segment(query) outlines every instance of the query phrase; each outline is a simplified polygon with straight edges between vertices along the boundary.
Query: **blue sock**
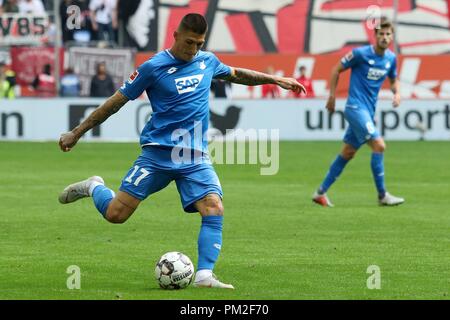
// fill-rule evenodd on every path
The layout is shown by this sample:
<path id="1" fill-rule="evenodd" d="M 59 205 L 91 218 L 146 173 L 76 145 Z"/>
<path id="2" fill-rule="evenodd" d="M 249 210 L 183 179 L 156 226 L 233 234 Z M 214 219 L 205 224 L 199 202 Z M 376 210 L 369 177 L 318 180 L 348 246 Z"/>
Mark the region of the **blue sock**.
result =
<path id="1" fill-rule="evenodd" d="M 95 205 L 97 209 L 102 215 L 105 219 L 107 217 L 105 217 L 107 210 L 109 204 L 114 197 L 115 195 L 114 191 L 101 184 L 97 186 L 96 186 L 92 192 L 92 197 Z"/>
<path id="2" fill-rule="evenodd" d="M 339 154 L 331 165 L 329 170 L 326 176 L 319 189 L 319 193 L 323 194 L 324 193 L 325 193 L 336 180 L 342 172 L 349 160 L 344 159 L 340 154 Z"/>
<path id="3" fill-rule="evenodd" d="M 376 152 L 372 153 L 371 163 L 371 167 L 376 187 L 380 198 L 383 198 L 386 192 L 385 188 L 384 173 L 384 154 L 382 153 L 374 153 Z"/>
<path id="4" fill-rule="evenodd" d="M 223 216 L 206 216 L 202 218 L 202 223 L 200 231 L 198 238 L 198 266 L 197 270 L 207 269 L 208 270 L 213 270 L 216 261 L 220 253 L 222 242 L 222 238 Z"/>

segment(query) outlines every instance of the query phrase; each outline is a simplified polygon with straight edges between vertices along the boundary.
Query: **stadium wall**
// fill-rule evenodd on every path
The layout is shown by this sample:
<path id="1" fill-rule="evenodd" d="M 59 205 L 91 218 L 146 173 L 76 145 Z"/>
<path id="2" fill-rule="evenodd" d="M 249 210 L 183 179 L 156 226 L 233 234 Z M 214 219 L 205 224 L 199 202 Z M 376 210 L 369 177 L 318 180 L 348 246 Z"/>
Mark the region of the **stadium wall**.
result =
<path id="1" fill-rule="evenodd" d="M 299 77 L 299 66 L 305 66 L 307 75 L 311 79 L 314 92 L 316 97 L 327 97 L 329 92 L 329 81 L 332 69 L 341 59 L 344 55 L 336 54 L 312 55 L 280 54 L 248 55 L 224 54 L 217 54 L 221 61 L 230 66 L 242 67 L 265 72 L 270 66 L 276 75 Z M 397 71 L 401 86 L 400 92 L 403 99 L 421 99 L 450 98 L 450 78 L 448 72 L 444 72 L 442 66 L 450 66 L 450 54 L 433 56 L 429 55 L 398 56 Z M 256 86 L 250 91 L 248 86 L 233 84 L 233 98 L 261 98 L 261 87 Z M 350 76 L 350 72 L 345 72 L 340 75 L 340 79 L 336 94 L 342 98 L 347 97 Z M 136 68 L 150 58 L 153 53 L 137 53 L 135 59 Z M 388 81 L 386 80 L 380 93 L 380 98 L 390 98 L 391 94 Z M 282 92 L 283 98 L 288 92 Z"/>
<path id="2" fill-rule="evenodd" d="M 210 27 L 207 36 L 207 49 L 218 52 L 230 52 L 244 54 L 279 53 L 320 54 L 346 51 L 351 48 L 372 41 L 374 36 L 373 30 L 375 18 L 382 15 L 394 19 L 394 0 L 263 0 L 136 0 L 133 7 L 123 0 L 123 8 L 119 8 L 124 20 L 128 21 L 124 29 L 125 35 L 143 51 L 156 51 L 169 47 L 172 41 L 172 35 L 183 15 L 190 12 L 205 14 Z M 448 0 L 399 0 L 397 14 L 397 49 L 404 54 L 437 54 L 448 53 L 450 49 L 450 39 L 448 10 Z"/>
<path id="3" fill-rule="evenodd" d="M 227 65 L 246 68 L 266 72 L 270 67 L 276 75 L 299 77 L 299 66 L 305 66 L 307 75 L 311 79 L 315 96 L 324 98 L 328 96 L 329 90 L 329 82 L 331 69 L 340 61 L 343 55 L 337 54 L 311 55 L 281 54 L 245 55 L 241 54 L 218 54 L 219 58 Z M 401 85 L 400 93 L 403 99 L 433 99 L 437 98 L 446 99 L 450 98 L 450 81 L 449 72 L 442 66 L 450 66 L 450 54 L 444 55 L 399 55 L 397 65 L 398 75 Z M 140 65 L 150 58 L 155 53 L 147 52 L 136 53 L 132 50 L 126 49 L 122 50 L 73 47 L 64 55 L 61 49 L 60 58 L 66 67 L 70 66 L 80 78 L 82 90 L 81 95 L 85 97 L 89 96 L 89 90 L 92 77 L 95 73 L 95 66 L 98 62 L 106 61 L 109 74 L 113 77 L 116 88 L 120 87 L 125 79 Z M 16 73 L 16 79 L 20 87 L 20 96 L 36 96 L 37 94 L 29 85 L 33 80 L 37 73 L 47 63 L 54 64 L 54 53 L 52 48 L 38 48 L 21 47 L 11 49 L 12 61 L 11 67 Z M 262 98 L 261 86 L 250 87 L 232 83 L 232 97 L 236 99 L 255 98 Z M 336 94 L 343 99 L 347 96 L 350 72 L 345 72 L 340 75 L 340 79 Z M 386 80 L 380 93 L 380 98 L 391 98 L 388 81 Z M 287 91 L 281 91 L 281 97 L 287 97 Z M 63 71 L 63 64 L 59 69 Z"/>
<path id="4" fill-rule="evenodd" d="M 119 45 L 123 47 L 133 47 L 141 51 L 158 51 L 169 47 L 173 40 L 173 33 L 183 15 L 193 12 L 205 15 L 209 26 L 206 38 L 206 48 L 210 51 L 246 54 L 281 53 L 312 54 L 341 53 L 353 47 L 373 42 L 375 21 L 381 14 L 392 19 L 396 16 L 396 49 L 403 54 L 441 54 L 450 52 L 449 9 L 447 0 L 398 0 L 398 7 L 395 14 L 393 0 L 211 0 L 134 0 L 118 2 L 119 23 L 121 38 Z M 51 44 L 55 36 L 51 18 L 46 15 L 34 15 L 3 13 L 0 18 L 0 43 L 7 45 Z M 81 34 L 86 35 L 89 29 L 84 27 Z"/>
<path id="5" fill-rule="evenodd" d="M 270 134 L 271 130 L 279 130 L 279 139 L 284 140 L 341 140 L 347 125 L 343 117 L 344 99 L 337 100 L 337 110 L 332 116 L 324 109 L 325 99 L 299 100 L 290 99 L 274 100 L 236 100 L 218 99 L 211 101 L 210 126 L 209 135 L 239 140 L 251 138 L 265 132 Z M 0 140 L 29 141 L 58 140 L 61 133 L 65 132 L 77 125 L 105 99 L 18 99 L 0 101 Z M 400 108 L 393 109 L 390 101 L 384 100 L 379 102 L 376 116 L 378 129 L 387 140 L 450 140 L 450 101 L 442 99 L 434 100 L 404 100 Z M 138 142 L 140 131 L 151 116 L 150 104 L 143 100 L 129 101 L 128 104 L 99 127 L 93 129 L 83 139 L 89 141 L 127 141 Z M 229 132 L 233 129 L 242 129 L 240 136 Z"/>

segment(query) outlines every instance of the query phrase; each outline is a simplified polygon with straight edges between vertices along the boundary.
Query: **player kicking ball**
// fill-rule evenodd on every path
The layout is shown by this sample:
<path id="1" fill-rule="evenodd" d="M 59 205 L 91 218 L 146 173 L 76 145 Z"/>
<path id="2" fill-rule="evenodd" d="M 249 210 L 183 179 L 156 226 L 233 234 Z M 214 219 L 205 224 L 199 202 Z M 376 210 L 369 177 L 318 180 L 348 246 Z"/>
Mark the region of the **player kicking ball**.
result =
<path id="1" fill-rule="evenodd" d="M 175 41 L 171 48 L 158 53 L 139 67 L 116 93 L 108 99 L 70 132 L 62 134 L 59 143 L 61 150 L 66 152 L 71 150 L 83 134 L 100 124 L 117 111 L 129 100 L 134 100 L 146 91 L 153 109 L 152 117 L 141 132 L 140 143 L 143 151 L 125 176 L 117 193 L 108 188 L 101 177 L 94 176 L 65 188 L 58 198 L 63 205 L 85 197 L 91 197 L 97 209 L 106 220 L 112 223 L 124 223 L 138 207 L 139 203 L 152 194 L 166 187 L 171 181 L 175 181 L 180 195 L 184 212 L 199 212 L 202 218 L 201 226 L 198 238 L 198 266 L 194 286 L 233 289 L 233 285 L 220 282 L 212 273 L 222 246 L 222 230 L 224 209 L 222 203 L 222 190 L 219 180 L 208 156 L 208 145 L 205 134 L 208 128 L 209 110 L 209 95 L 212 78 L 218 78 L 245 85 L 276 84 L 285 89 L 299 93 L 306 89 L 294 79 L 274 76 L 246 69 L 230 67 L 222 63 L 213 53 L 200 50 L 204 43 L 207 30 L 207 23 L 204 17 L 198 14 L 186 14 L 173 34 Z"/>
<path id="2" fill-rule="evenodd" d="M 313 201 L 319 205 L 331 207 L 333 206 L 326 193 L 342 172 L 347 164 L 355 155 L 357 151 L 362 145 L 367 143 L 372 150 L 371 167 L 376 188 L 378 192 L 378 201 L 380 205 L 392 206 L 402 204 L 405 199 L 391 195 L 386 191 L 384 175 L 384 159 L 385 143 L 375 126 L 374 119 L 376 104 L 379 91 L 386 77 L 389 77 L 391 90 L 394 94 L 393 101 L 393 108 L 399 107 L 400 102 L 399 85 L 396 68 L 396 55 L 388 49 L 393 37 L 394 27 L 387 19 L 383 18 L 375 30 L 376 40 L 376 46 L 369 45 L 354 49 L 344 57 L 334 68 L 331 75 L 330 92 L 326 107 L 329 112 L 335 112 L 335 95 L 340 73 L 351 68 L 351 74 L 348 98 L 344 112 L 345 118 L 349 125 L 343 140 L 344 144 L 341 152 L 335 159 L 322 183 L 313 196 Z"/>

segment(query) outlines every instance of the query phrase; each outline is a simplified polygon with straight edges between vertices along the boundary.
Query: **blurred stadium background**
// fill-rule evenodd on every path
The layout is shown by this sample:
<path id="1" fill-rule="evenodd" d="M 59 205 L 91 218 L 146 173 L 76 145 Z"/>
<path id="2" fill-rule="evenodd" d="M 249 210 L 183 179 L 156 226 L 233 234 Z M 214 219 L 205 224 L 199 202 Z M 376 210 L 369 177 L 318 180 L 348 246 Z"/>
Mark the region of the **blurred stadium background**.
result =
<path id="1" fill-rule="evenodd" d="M 111 91 L 118 88 L 134 69 L 156 52 L 171 45 L 172 34 L 180 18 L 189 11 L 205 14 L 210 26 L 205 49 L 213 51 L 227 64 L 299 78 L 299 66 L 305 66 L 304 79 L 309 86 L 311 94 L 306 97 L 291 97 L 286 90 L 275 91 L 262 86 L 252 87 L 216 82 L 213 86 L 212 97 L 217 97 L 211 104 L 212 110 L 223 114 L 231 104 L 242 108 L 238 119 L 225 124 L 211 124 L 216 127 L 245 128 L 279 128 L 282 122 L 281 139 L 338 139 L 343 131 L 342 113 L 328 120 L 321 106 L 327 95 L 331 67 L 352 48 L 372 42 L 374 35 L 370 27 L 379 13 L 395 21 L 396 31 L 392 49 L 399 54 L 398 72 L 402 87 L 403 108 L 393 111 L 388 101 L 391 94 L 386 85 L 380 94 L 379 116 L 386 138 L 411 140 L 420 139 L 450 139 L 449 111 L 450 83 L 448 68 L 450 61 L 449 0 L 334 1 L 316 0 L 252 1 L 156 0 L 127 1 L 110 0 L 102 7 L 103 1 L 75 0 L 46 1 L 40 0 L 0 0 L 2 7 L 0 38 L 0 61 L 6 64 L 4 69 L 16 85 L 8 92 L 18 100 L 1 101 L 2 109 L 1 140 L 34 140 L 57 139 L 57 133 L 75 125 L 99 101 L 86 99 L 95 96 L 108 96 Z M 94 138 L 137 141 L 139 130 L 149 115 L 142 115 L 139 106 L 147 101 L 144 96 L 133 107 L 130 132 L 114 135 L 94 130 Z M 99 62 L 104 62 L 114 84 L 99 93 L 90 86 Z M 253 108 L 266 103 L 254 100 L 274 97 L 281 101 L 267 103 L 268 114 L 252 112 Z M 348 87 L 349 71 L 343 75 L 338 88 L 339 98 L 345 99 Z M 32 121 L 39 115 L 32 113 L 47 107 L 54 121 Z M 94 31 L 95 19 L 102 19 L 104 32 Z M 75 100 L 61 99 L 61 95 L 76 96 Z M 271 111 L 277 113 L 279 121 L 268 115 Z M 106 123 L 104 131 L 116 131 Z M 42 71 L 47 64 L 49 71 L 47 77 Z M 37 108 L 23 108 L 24 102 Z M 79 90 L 73 88 L 78 81 Z M 280 113 L 278 107 L 287 109 Z M 299 108 L 290 108 L 293 103 Z"/>
<path id="2" fill-rule="evenodd" d="M 175 212 L 168 216 L 139 214 L 135 220 L 148 229 L 142 231 L 134 221 L 121 230 L 100 224 L 89 202 L 62 209 L 55 199 L 59 190 L 68 183 L 93 174 L 102 174 L 116 187 L 138 153 L 139 132 L 151 115 L 151 108 L 145 96 L 127 104 L 120 112 L 85 136 L 82 141 L 131 142 L 126 145 L 81 143 L 78 149 L 67 155 L 59 151 L 56 142 L 61 134 L 75 127 L 140 65 L 157 51 L 170 47 L 173 33 L 181 17 L 190 12 L 204 13 L 210 26 L 204 50 L 214 51 L 225 64 L 300 78 L 300 66 L 306 67 L 303 80 L 313 88 L 307 97 L 293 97 L 287 91 L 215 82 L 211 94 L 211 131 L 225 135 L 227 129 L 279 129 L 281 144 L 280 176 L 260 178 L 258 171 L 237 166 L 217 166 L 227 197 L 229 224 L 225 229 L 229 249 L 225 248 L 221 274 L 225 280 L 237 278 L 244 291 L 224 296 L 216 292 L 195 294 L 190 289 L 176 298 L 282 299 L 315 298 L 449 298 L 448 213 L 450 116 L 450 0 L 107 0 L 0 0 L 0 60 L 3 64 L 0 88 L 0 181 L 2 244 L 0 297 L 7 298 L 155 298 L 174 299 L 171 295 L 145 291 L 148 286 L 156 288 L 156 282 L 141 283 L 143 278 L 152 278 L 152 261 L 173 248 L 195 256 L 196 223 L 182 220 L 175 188 L 158 196 L 141 211 Z M 368 154 L 363 153 L 336 188 L 341 206 L 329 216 L 310 204 L 310 196 L 337 151 L 346 126 L 342 114 L 348 87 L 349 71 L 342 75 L 338 89 L 337 112 L 330 117 L 325 110 L 331 67 L 352 48 L 369 43 L 375 38 L 370 23 L 380 13 L 395 22 L 395 40 L 391 49 L 399 55 L 398 72 L 401 83 L 402 103 L 400 109 L 393 110 L 387 84 L 381 92 L 377 113 L 377 124 L 388 143 L 387 165 L 388 181 L 407 201 L 404 207 L 378 212 L 368 165 Z M 65 267 L 79 262 L 95 285 L 79 297 L 65 288 Z M 377 262 L 390 266 L 383 269 L 395 273 L 382 285 L 392 290 L 370 295 L 364 287 L 367 266 Z M 263 279 L 277 268 L 275 257 L 296 270 L 286 271 L 292 278 L 247 283 L 253 279 Z M 92 84 L 98 64 L 104 62 L 114 88 L 102 84 L 98 96 Z M 274 221 L 278 223 L 276 230 L 284 234 L 277 239 L 265 232 Z M 130 271 L 124 265 L 117 248 L 129 253 Z M 102 272 L 98 259 L 109 262 L 107 275 L 93 276 Z M 162 243 L 155 243 L 150 231 L 156 223 L 160 228 L 155 231 Z M 107 247 L 117 240 L 131 243 L 135 246 Z M 295 251 L 309 265 L 300 265 L 294 256 Z M 162 231 L 166 228 L 180 237 L 175 240 Z M 89 243 L 102 242 L 97 251 L 83 240 Z M 287 290 L 292 281 L 298 281 L 298 287 Z M 249 257 L 256 263 L 240 260 L 242 255 Z M 78 214 L 68 218 L 64 209 Z M 354 290 L 352 286 L 360 282 L 363 289 Z M 118 147 L 126 151 L 120 156 L 115 153 Z M 242 222 L 246 216 L 257 224 Z M 82 249 L 71 251 L 76 242 Z M 367 183 L 361 184 L 361 177 L 367 177 Z M 263 198 L 271 193 L 273 201 Z M 299 230 L 289 230 L 298 223 Z M 379 229 L 370 228 L 381 222 Z"/>

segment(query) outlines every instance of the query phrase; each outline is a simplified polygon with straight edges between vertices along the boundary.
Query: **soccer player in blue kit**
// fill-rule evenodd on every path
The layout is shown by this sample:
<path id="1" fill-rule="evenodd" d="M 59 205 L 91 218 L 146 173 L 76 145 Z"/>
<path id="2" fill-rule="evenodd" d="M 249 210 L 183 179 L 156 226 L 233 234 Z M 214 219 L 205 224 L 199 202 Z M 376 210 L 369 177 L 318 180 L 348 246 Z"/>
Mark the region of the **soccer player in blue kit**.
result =
<path id="1" fill-rule="evenodd" d="M 84 197 L 92 197 L 97 209 L 108 222 L 115 223 L 124 223 L 138 207 L 139 203 L 150 195 L 166 187 L 171 181 L 175 181 L 181 200 L 184 212 L 199 212 L 202 218 L 201 226 L 198 238 L 198 263 L 194 286 L 235 289 L 232 285 L 220 282 L 212 272 L 222 246 L 223 207 L 221 185 L 208 156 L 208 144 L 205 138 L 209 119 L 209 92 L 212 79 L 218 78 L 245 85 L 257 85 L 271 83 L 298 93 L 306 89 L 293 78 L 278 77 L 246 69 L 230 67 L 221 63 L 213 53 L 200 50 L 204 43 L 207 30 L 207 22 L 202 15 L 192 13 L 184 16 L 173 35 L 175 40 L 173 46 L 156 54 L 137 69 L 117 92 L 103 103 L 80 124 L 69 132 L 62 134 L 59 143 L 61 150 L 65 152 L 70 151 L 84 133 L 103 122 L 122 107 L 129 100 L 134 100 L 146 91 L 153 109 L 152 117 L 141 132 L 140 143 L 143 151 L 125 176 L 117 193 L 106 187 L 102 178 L 97 175 L 67 186 L 59 196 L 59 201 L 64 204 L 73 202 Z"/>
<path id="2" fill-rule="evenodd" d="M 376 104 L 379 91 L 386 77 L 390 79 L 391 90 L 394 94 L 393 101 L 393 106 L 398 107 L 400 103 L 399 85 L 396 69 L 396 55 L 388 49 L 393 37 L 394 28 L 391 23 L 383 17 L 375 30 L 376 40 L 376 46 L 369 45 L 354 49 L 341 60 L 333 70 L 330 83 L 330 93 L 326 107 L 329 112 L 335 112 L 335 94 L 340 72 L 352 68 L 348 99 L 346 103 L 344 114 L 349 126 L 343 139 L 344 145 L 341 152 L 335 159 L 322 183 L 313 196 L 313 201 L 323 206 L 333 206 L 326 193 L 342 172 L 346 165 L 355 155 L 357 151 L 366 142 L 372 150 L 371 167 L 376 188 L 378 192 L 378 201 L 380 205 L 398 205 L 404 202 L 403 198 L 395 197 L 386 191 L 384 177 L 384 159 L 385 143 L 375 126 L 374 117 Z"/>

